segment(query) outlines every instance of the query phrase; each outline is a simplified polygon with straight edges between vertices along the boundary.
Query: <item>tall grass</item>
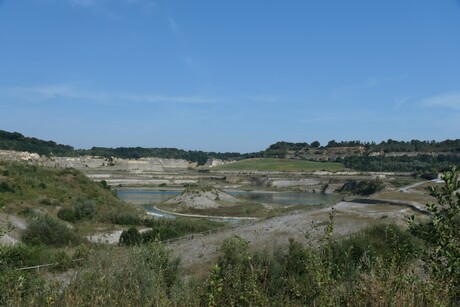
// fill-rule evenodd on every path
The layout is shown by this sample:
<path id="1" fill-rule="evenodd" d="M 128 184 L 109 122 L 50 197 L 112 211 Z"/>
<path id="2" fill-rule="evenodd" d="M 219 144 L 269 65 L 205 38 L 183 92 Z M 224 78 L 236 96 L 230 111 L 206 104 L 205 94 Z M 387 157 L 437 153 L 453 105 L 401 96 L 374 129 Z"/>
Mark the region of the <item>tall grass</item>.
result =
<path id="1" fill-rule="evenodd" d="M 380 306 L 445 306 L 458 304 L 450 295 L 448 285 L 440 283 L 423 272 L 418 250 L 423 246 L 406 232 L 394 225 L 379 225 L 361 232 L 349 238 L 335 242 L 327 238 L 320 247 L 305 245 L 290 239 L 288 248 L 277 247 L 273 250 L 261 249 L 251 252 L 248 242 L 239 237 L 231 237 L 223 241 L 219 249 L 219 258 L 209 269 L 204 279 L 184 278 L 181 272 L 180 263 L 163 244 L 155 241 L 145 245 L 126 247 L 95 245 L 77 254 L 85 259 L 78 265 L 67 271 L 64 284 L 46 280 L 39 274 L 32 272 L 17 271 L 14 265 L 5 265 L 14 253 L 1 253 L 0 305 L 115 306 L 299 306 L 375 305 Z M 22 247 L 34 249 L 38 247 Z"/>

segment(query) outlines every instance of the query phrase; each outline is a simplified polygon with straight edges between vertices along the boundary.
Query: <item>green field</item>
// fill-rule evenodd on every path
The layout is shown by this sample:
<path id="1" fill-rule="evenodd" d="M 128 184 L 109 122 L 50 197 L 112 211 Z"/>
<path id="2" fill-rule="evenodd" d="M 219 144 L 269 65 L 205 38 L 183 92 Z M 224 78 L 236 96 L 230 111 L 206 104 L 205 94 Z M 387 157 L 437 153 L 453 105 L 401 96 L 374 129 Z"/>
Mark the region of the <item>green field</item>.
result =
<path id="1" fill-rule="evenodd" d="M 344 166 L 340 163 L 330 162 L 321 162 L 301 160 L 287 159 L 263 158 L 255 158 L 251 159 L 247 159 L 224 165 L 214 168 L 220 170 L 250 170 L 273 171 L 317 171 L 321 170 L 328 171 L 334 171 L 343 170 Z"/>

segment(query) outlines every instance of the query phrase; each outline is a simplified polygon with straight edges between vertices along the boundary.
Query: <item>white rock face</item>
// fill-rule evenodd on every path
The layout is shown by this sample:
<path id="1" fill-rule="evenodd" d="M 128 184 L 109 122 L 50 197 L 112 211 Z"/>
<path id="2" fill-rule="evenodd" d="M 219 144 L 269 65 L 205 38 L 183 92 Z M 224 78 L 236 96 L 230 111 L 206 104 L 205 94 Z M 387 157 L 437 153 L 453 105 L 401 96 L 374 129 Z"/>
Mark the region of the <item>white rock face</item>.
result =
<path id="1" fill-rule="evenodd" d="M 0 150 L 0 160 L 3 161 L 39 161 L 41 157 L 37 154 L 36 153 L 22 152 L 7 150 Z"/>
<path id="2" fill-rule="evenodd" d="M 210 167 L 214 167 L 230 163 L 235 162 L 233 161 L 224 161 L 220 159 L 210 158 L 209 158 L 204 166 Z"/>
<path id="3" fill-rule="evenodd" d="M 88 169 L 100 169 L 121 170 L 142 172 L 147 171 L 159 172 L 170 169 L 173 170 L 179 170 L 192 169 L 197 167 L 197 163 L 192 163 L 182 159 L 145 158 L 141 158 L 136 160 L 115 158 L 111 161 L 105 158 L 89 156 L 71 157 L 49 157 L 41 156 L 35 153 L 11 151 L 7 150 L 0 150 L 0 161 L 24 161 L 39 165 L 50 167 L 69 168 L 73 168 L 81 170 Z"/>

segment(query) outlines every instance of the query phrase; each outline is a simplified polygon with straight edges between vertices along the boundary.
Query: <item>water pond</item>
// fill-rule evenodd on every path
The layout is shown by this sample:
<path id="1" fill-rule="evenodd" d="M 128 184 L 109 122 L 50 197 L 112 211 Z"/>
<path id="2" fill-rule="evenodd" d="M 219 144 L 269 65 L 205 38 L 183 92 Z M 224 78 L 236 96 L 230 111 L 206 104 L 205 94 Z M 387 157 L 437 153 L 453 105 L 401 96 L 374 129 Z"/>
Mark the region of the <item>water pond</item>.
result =
<path id="1" fill-rule="evenodd" d="M 336 202 L 340 200 L 340 196 L 336 195 L 302 192 L 283 192 L 261 191 L 249 191 L 227 190 L 226 192 L 229 194 L 242 199 L 253 202 L 284 206 L 289 205 L 312 205 L 332 203 Z M 142 205 L 150 205 L 162 202 L 175 196 L 181 193 L 181 190 L 118 190 L 118 196 L 125 201 L 130 203 Z M 162 214 L 151 206 L 145 206 L 147 210 L 154 214 Z"/>

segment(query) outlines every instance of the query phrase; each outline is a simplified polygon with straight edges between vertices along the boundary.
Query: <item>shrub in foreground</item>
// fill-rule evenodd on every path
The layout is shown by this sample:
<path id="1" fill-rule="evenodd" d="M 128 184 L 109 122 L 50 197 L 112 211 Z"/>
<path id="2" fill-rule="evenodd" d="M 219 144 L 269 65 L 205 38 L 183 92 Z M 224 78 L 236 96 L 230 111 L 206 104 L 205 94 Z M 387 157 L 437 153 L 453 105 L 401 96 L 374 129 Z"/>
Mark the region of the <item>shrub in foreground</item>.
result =
<path id="1" fill-rule="evenodd" d="M 39 215 L 34 217 L 22 234 L 22 241 L 27 244 L 34 245 L 42 245 L 57 246 L 55 247 L 78 244 L 81 241 L 80 237 L 70 229 L 60 220 L 50 216 L 44 215 Z"/>

